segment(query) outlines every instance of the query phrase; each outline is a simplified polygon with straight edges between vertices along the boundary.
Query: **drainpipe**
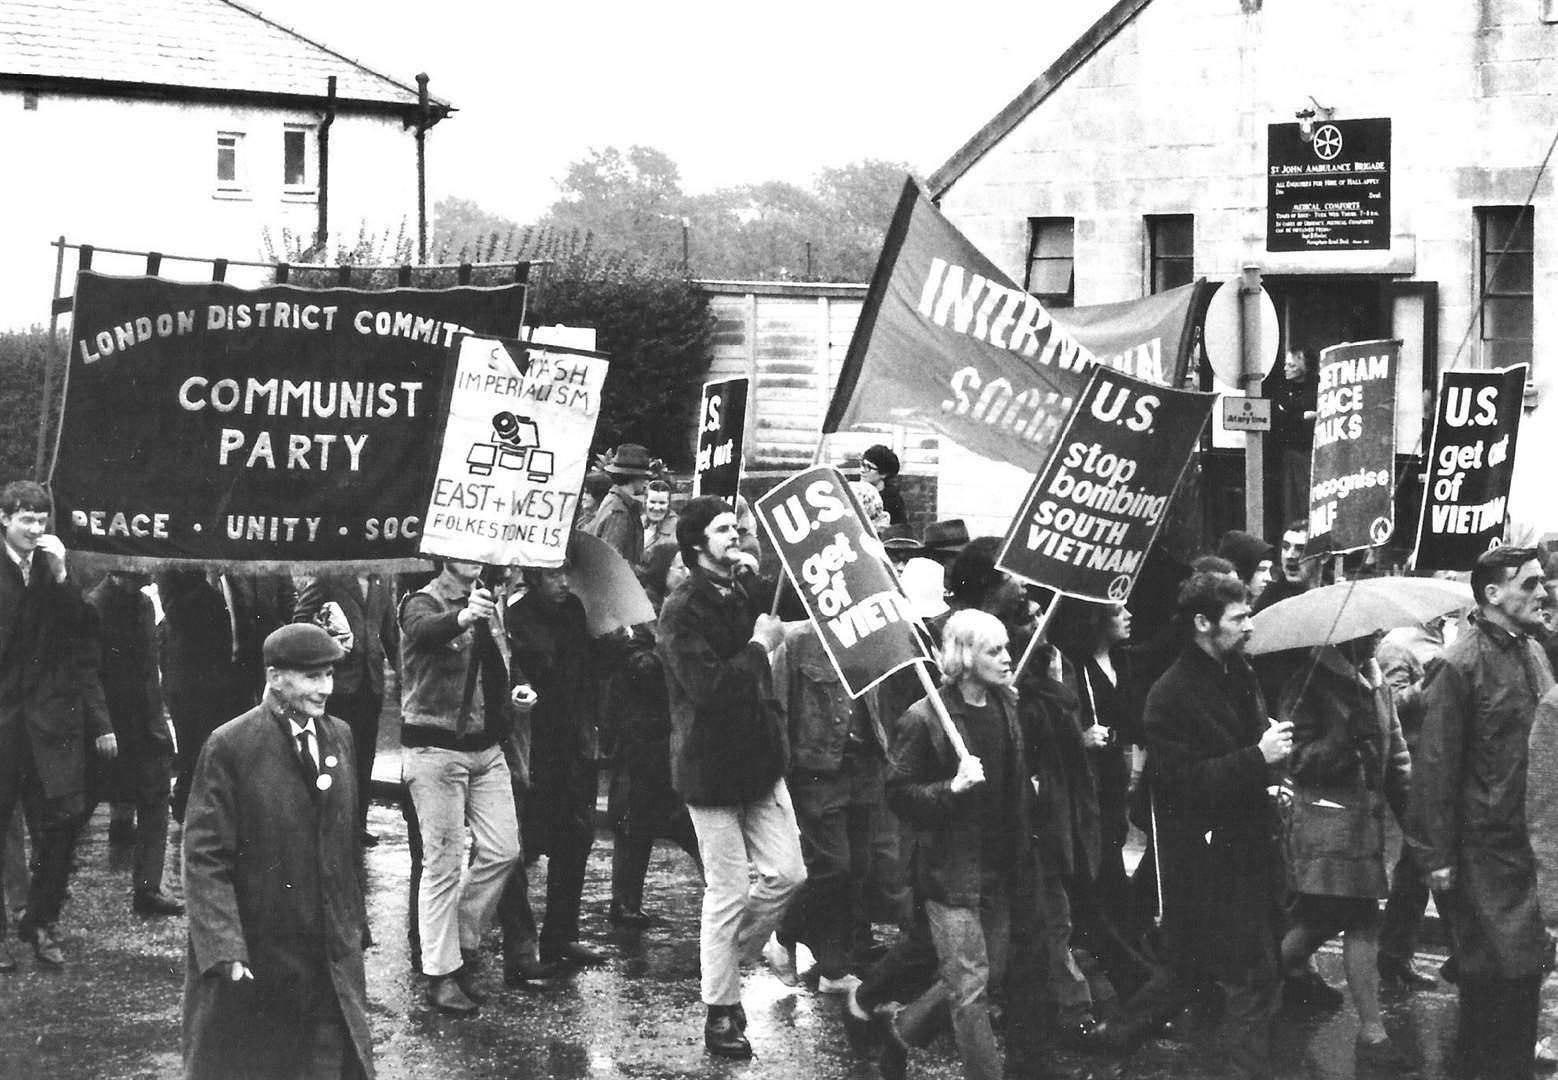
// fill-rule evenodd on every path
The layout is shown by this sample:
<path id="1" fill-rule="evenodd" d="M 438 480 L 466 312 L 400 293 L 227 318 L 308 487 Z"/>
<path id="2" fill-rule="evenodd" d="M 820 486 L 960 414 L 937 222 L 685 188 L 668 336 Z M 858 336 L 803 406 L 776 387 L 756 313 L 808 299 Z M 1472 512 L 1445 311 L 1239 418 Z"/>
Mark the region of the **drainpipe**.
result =
<path id="1" fill-rule="evenodd" d="M 327 78 L 327 95 L 323 119 L 319 129 L 319 148 L 317 222 L 315 248 L 322 255 L 326 249 L 329 215 L 329 137 L 331 127 L 334 121 L 337 90 L 337 77 L 332 75 Z"/>
<path id="2" fill-rule="evenodd" d="M 418 88 L 418 115 L 416 126 L 418 245 L 418 263 L 425 265 L 427 260 L 426 250 L 427 236 L 425 139 L 426 132 L 432 125 L 430 118 L 430 103 L 428 89 L 429 75 L 420 72 L 416 77 Z"/>

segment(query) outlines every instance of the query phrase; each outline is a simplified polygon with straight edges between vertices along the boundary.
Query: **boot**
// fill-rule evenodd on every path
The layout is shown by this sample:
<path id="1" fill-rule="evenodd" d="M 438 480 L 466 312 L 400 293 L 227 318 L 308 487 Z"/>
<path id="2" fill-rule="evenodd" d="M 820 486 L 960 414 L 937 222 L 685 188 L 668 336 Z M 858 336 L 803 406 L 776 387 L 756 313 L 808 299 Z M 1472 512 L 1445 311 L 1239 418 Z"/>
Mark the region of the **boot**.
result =
<path id="1" fill-rule="evenodd" d="M 738 1022 L 734 1006 L 709 1005 L 704 1034 L 707 1052 L 717 1056 L 740 1060 L 749 1059 L 752 1055 L 752 1049 Z"/>

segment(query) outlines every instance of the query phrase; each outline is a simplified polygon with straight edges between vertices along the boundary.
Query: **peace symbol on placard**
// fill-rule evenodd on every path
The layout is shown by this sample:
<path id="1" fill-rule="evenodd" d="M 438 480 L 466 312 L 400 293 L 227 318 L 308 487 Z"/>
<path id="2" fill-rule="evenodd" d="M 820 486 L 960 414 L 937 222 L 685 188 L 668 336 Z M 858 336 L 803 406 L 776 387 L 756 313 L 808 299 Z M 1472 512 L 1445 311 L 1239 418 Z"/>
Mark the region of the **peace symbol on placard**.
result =
<path id="1" fill-rule="evenodd" d="M 1393 523 L 1387 518 L 1382 516 L 1374 519 L 1370 526 L 1370 537 L 1376 545 L 1387 543 L 1393 531 Z"/>
<path id="2" fill-rule="evenodd" d="M 1114 578 L 1108 585 L 1107 594 L 1110 600 L 1117 603 L 1123 603 L 1129 594 L 1131 582 L 1131 576 L 1123 574 Z"/>

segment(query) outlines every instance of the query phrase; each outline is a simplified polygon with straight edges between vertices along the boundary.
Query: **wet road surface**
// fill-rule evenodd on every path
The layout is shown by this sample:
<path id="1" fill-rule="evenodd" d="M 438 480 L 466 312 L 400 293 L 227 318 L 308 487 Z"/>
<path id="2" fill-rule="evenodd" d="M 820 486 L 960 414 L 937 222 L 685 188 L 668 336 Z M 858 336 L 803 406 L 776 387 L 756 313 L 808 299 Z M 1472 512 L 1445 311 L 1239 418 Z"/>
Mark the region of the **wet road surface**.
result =
<path id="1" fill-rule="evenodd" d="M 608 922 L 610 836 L 598 835 L 586 884 L 583 939 L 612 956 L 605 967 L 582 970 L 551 991 L 526 991 L 503 986 L 495 933 L 476 983 L 490 996 L 477 1018 L 456 1020 L 428 1009 L 410 965 L 405 927 L 409 859 L 399 811 L 375 804 L 368 823 L 381 842 L 367 852 L 369 917 L 376 944 L 367 954 L 370 1014 L 379 1076 L 385 1080 L 554 1077 L 570 1080 L 625 1078 L 875 1078 L 875 1060 L 857 1050 L 843 1021 L 844 999 L 786 987 L 762 969 L 745 976 L 743 995 L 755 1057 L 745 1064 L 712 1059 L 703 1051 L 697 973 L 698 880 L 687 856 L 669 845 L 657 848 L 646 891 L 646 906 L 665 920 L 647 931 L 617 931 Z M 99 811 L 82 842 L 71 896 L 59 926 L 68 963 L 61 971 L 39 970 L 28 946 L 11 942 L 20 970 L 0 977 L 0 1078 L 23 1080 L 171 1080 L 180 1076 L 179 1021 L 185 946 L 184 918 L 153 919 L 131 913 L 128 852 L 107 845 L 107 811 Z M 1374 1075 L 1354 1068 L 1355 1017 L 1350 1006 L 1334 1017 L 1283 1016 L 1276 1045 L 1281 1077 L 1341 1080 Z M 1221 1075 L 1202 1032 L 1185 1041 L 1153 1040 L 1123 1061 L 1061 1052 L 1041 1063 L 1063 1075 L 1196 1080 Z M 1421 1078 L 1439 1080 L 1454 1036 L 1454 988 L 1442 983 L 1433 990 L 1386 1000 L 1388 1028 L 1422 1064 Z M 961 1075 L 951 1043 L 945 1040 L 910 1061 L 910 1078 L 950 1080 Z M 1340 956 L 1330 948 L 1321 954 L 1321 969 L 1331 983 L 1342 986 Z M 544 908 L 544 862 L 531 874 L 532 897 L 539 917 Z M 1436 971 L 1439 958 L 1419 956 L 1419 967 Z"/>

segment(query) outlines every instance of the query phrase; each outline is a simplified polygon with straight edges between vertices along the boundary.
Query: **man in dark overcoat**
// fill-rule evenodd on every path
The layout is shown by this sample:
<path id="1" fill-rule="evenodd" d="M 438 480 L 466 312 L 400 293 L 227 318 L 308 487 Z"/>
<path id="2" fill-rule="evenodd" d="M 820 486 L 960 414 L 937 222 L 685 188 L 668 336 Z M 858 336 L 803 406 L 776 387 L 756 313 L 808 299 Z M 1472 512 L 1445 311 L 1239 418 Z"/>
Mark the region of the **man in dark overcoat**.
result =
<path id="1" fill-rule="evenodd" d="M 1266 789 L 1279 779 L 1278 769 L 1291 751 L 1291 724 L 1269 721 L 1259 684 L 1244 654 L 1252 632 L 1247 588 L 1235 577 L 1203 572 L 1195 574 L 1180 587 L 1179 607 L 1192 632 L 1191 643 L 1148 693 L 1144 718 L 1149 774 L 1156 806 L 1157 854 L 1164 894 L 1163 933 L 1169 957 L 1182 981 L 1210 975 L 1222 984 L 1227 994 L 1223 1052 L 1232 1066 L 1247 1077 L 1271 1077 L 1270 1028 L 1279 994 L 1278 931 L 1281 884 L 1273 802 Z"/>
<path id="2" fill-rule="evenodd" d="M 26 910 L 17 927 L 18 936 L 31 943 L 39 964 L 56 968 L 65 962 L 53 928 L 65 900 L 75 842 L 86 813 L 88 742 L 99 756 L 112 757 L 118 750 L 99 677 L 96 648 L 84 599 L 68 579 L 63 544 L 47 530 L 53 501 L 40 484 L 17 480 L 0 489 L 0 526 L 4 536 L 0 561 L 0 862 L 13 811 L 20 800 L 32 800 L 38 809 Z M 15 962 L 4 943 L 4 911 L 0 909 L 0 971 L 14 970 Z"/>
<path id="3" fill-rule="evenodd" d="M 1529 737 L 1538 703 L 1555 684 L 1544 653 L 1530 635 L 1541 626 L 1540 606 L 1547 594 L 1537 550 L 1501 546 L 1478 557 L 1470 578 L 1478 610 L 1429 677 L 1423 692 L 1425 712 L 1413 766 L 1406 837 L 1456 931 L 1461 1052 L 1472 1077 L 1530 1077 L 1533 1069 L 1541 984 L 1552 957 L 1538 901 L 1535 862 L 1525 814 Z"/>
<path id="4" fill-rule="evenodd" d="M 107 768 L 100 770 L 90 799 L 93 804 L 105 799 L 130 806 L 135 816 L 132 907 L 141 914 L 164 916 L 183 914 L 184 906 L 163 889 L 169 810 L 169 788 L 172 775 L 173 741 L 161 691 L 155 639 L 155 617 L 151 600 L 142 590 L 150 581 L 146 573 L 116 571 L 108 573 L 86 596 L 101 654 L 101 679 L 120 751 Z"/>
<path id="5" fill-rule="evenodd" d="M 352 736 L 346 725 L 325 712 L 341 647 L 320 627 L 305 622 L 275 630 L 262 645 L 267 687 L 260 705 L 217 729 L 207 740 L 197 763 L 185 820 L 185 884 L 190 926 L 183 1017 L 184 1061 L 188 1080 L 372 1077 L 362 946 L 367 919 L 357 866 L 361 855 Z"/>
<path id="6" fill-rule="evenodd" d="M 530 714 L 529 786 L 521 818 L 522 848 L 526 862 L 547 856 L 546 911 L 538 942 L 541 961 L 600 964 L 605 956 L 579 942 L 580 912 L 588 858 L 594 840 L 594 819 L 598 788 L 598 686 L 606 676 L 595 662 L 582 602 L 569 590 L 566 569 L 525 569 L 526 594 L 508 607 L 505 617 L 517 680 L 527 681 L 537 698 Z M 515 872 L 504 892 L 525 889 L 528 876 Z"/>
<path id="7" fill-rule="evenodd" d="M 370 847 L 378 842 L 365 828 L 372 773 L 384 696 L 384 669 L 386 657 L 398 658 L 398 624 L 391 590 L 378 574 L 335 571 L 317 575 L 302 588 L 292 615 L 293 621 L 319 621 L 332 603 L 346 623 L 351 642 L 343 659 L 336 665 L 334 687 L 328 708 L 329 714 L 344 720 L 352 731 L 358 772 L 359 822 L 364 828 L 363 842 Z"/>

